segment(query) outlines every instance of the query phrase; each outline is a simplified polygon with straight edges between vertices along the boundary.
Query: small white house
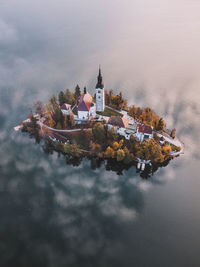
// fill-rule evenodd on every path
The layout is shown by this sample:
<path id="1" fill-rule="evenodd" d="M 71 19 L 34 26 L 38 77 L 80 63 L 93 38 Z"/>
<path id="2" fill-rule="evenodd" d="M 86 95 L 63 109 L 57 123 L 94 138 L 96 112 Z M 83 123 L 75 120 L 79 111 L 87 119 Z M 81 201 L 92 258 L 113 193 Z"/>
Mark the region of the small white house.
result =
<path id="1" fill-rule="evenodd" d="M 146 140 L 150 140 L 153 136 L 153 132 L 152 127 L 144 124 L 138 124 L 137 129 L 137 133 L 136 131 L 135 138 L 136 136 L 139 140 L 140 141 L 142 142 Z"/>
<path id="2" fill-rule="evenodd" d="M 127 118 L 118 116 L 111 116 L 108 121 L 107 123 L 108 125 L 108 129 L 111 129 L 113 127 L 117 132 L 118 133 L 121 135 L 125 136 L 126 135 L 125 131 L 127 126 L 129 122 Z"/>
<path id="3" fill-rule="evenodd" d="M 69 115 L 70 112 L 72 112 L 71 107 L 71 105 L 69 104 L 64 103 L 61 107 L 61 110 L 64 115 Z"/>

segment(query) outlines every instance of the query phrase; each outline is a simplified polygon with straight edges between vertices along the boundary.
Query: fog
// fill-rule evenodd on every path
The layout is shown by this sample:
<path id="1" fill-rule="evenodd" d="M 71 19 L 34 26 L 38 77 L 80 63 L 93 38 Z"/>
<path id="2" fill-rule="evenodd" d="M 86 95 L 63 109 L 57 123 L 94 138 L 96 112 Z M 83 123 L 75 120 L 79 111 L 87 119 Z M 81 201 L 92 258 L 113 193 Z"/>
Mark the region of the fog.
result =
<path id="1" fill-rule="evenodd" d="M 200 84 L 199 72 L 200 66 L 200 55 L 199 51 L 200 39 L 200 20 L 199 13 L 200 3 L 196 1 L 177 0 L 173 1 L 157 0 L 127 1 L 66 1 L 62 0 L 56 1 L 14 1 L 1 1 L 0 12 L 0 83 L 2 104 L 1 105 L 1 114 L 8 113 L 11 108 L 13 112 L 20 107 L 28 110 L 34 101 L 39 99 L 46 101 L 51 94 L 67 87 L 73 89 L 77 83 L 83 88 L 86 84 L 90 93 L 94 93 L 98 65 L 101 64 L 106 89 L 113 88 L 116 93 L 121 90 L 131 103 L 143 106 L 151 106 L 156 112 L 165 117 L 169 127 L 176 127 L 181 136 L 186 131 L 185 142 L 189 145 L 187 151 L 194 152 L 199 143 L 199 138 L 196 134 L 199 130 L 199 109 L 198 104 L 200 100 L 199 88 Z M 195 138 L 188 137 L 190 129 L 194 129 Z M 4 100 L 8 98 L 10 103 Z"/>

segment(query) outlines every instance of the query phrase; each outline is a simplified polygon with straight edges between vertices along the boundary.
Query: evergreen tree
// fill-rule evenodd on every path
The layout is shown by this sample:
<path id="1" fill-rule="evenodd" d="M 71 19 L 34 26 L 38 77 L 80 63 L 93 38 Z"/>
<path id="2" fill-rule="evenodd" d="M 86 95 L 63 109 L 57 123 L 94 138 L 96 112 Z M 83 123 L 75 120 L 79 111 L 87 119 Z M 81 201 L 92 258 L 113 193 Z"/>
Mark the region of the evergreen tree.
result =
<path id="1" fill-rule="evenodd" d="M 160 130 L 164 130 L 165 124 L 164 120 L 162 119 L 164 118 L 160 118 L 158 122 L 157 130 L 159 131 Z"/>
<path id="2" fill-rule="evenodd" d="M 58 96 L 60 106 L 62 106 L 66 101 L 65 95 L 63 91 L 60 91 L 59 95 Z"/>
<path id="3" fill-rule="evenodd" d="M 56 95 L 53 94 L 51 97 L 49 102 L 52 107 L 53 111 L 55 112 L 56 109 L 59 108 L 58 101 Z"/>
<path id="4" fill-rule="evenodd" d="M 130 116 L 134 118 L 135 118 L 136 114 L 136 112 L 137 108 L 133 105 L 129 108 L 128 115 Z"/>
<path id="5" fill-rule="evenodd" d="M 171 132 L 170 136 L 174 139 L 176 135 L 176 129 L 174 128 Z"/>
<path id="6" fill-rule="evenodd" d="M 64 95 L 65 95 L 66 103 L 71 104 L 69 105 L 74 105 L 76 102 L 76 100 L 73 93 L 71 93 L 69 89 L 66 89 Z"/>
<path id="7" fill-rule="evenodd" d="M 76 99 L 77 102 L 79 97 L 80 97 L 81 93 L 81 91 L 79 86 L 77 83 L 77 86 L 76 86 L 74 95 Z"/>

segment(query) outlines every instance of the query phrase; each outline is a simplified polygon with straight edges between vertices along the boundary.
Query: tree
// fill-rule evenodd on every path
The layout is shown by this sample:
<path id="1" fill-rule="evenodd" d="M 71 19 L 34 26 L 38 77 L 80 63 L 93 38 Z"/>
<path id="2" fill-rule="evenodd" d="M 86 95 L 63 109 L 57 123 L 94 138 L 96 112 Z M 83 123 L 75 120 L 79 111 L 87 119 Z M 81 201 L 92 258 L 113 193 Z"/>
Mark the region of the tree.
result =
<path id="1" fill-rule="evenodd" d="M 48 119 L 48 126 L 52 128 L 55 128 L 53 127 L 57 124 L 56 123 L 53 118 L 50 112 L 47 113 Z"/>
<path id="2" fill-rule="evenodd" d="M 64 144 L 63 150 L 65 154 L 66 152 L 68 154 L 70 151 L 70 145 L 68 144 Z"/>
<path id="3" fill-rule="evenodd" d="M 122 147 L 124 143 L 124 140 L 122 138 L 119 143 L 119 148 L 123 148 Z"/>
<path id="4" fill-rule="evenodd" d="M 63 122 L 63 129 L 66 129 L 68 126 L 68 119 L 67 115 L 62 116 L 64 117 Z"/>
<path id="5" fill-rule="evenodd" d="M 99 144 L 95 144 L 95 152 L 98 154 L 101 150 L 101 145 Z"/>
<path id="6" fill-rule="evenodd" d="M 62 126 L 63 124 L 64 116 L 61 110 L 60 106 L 57 106 L 54 111 L 53 117 L 56 122 L 60 122 Z"/>
<path id="7" fill-rule="evenodd" d="M 119 143 L 115 141 L 115 142 L 112 143 L 112 146 L 115 151 L 119 149 Z"/>
<path id="8" fill-rule="evenodd" d="M 56 129 L 62 129 L 61 123 L 59 122 L 57 122 L 56 127 Z"/>
<path id="9" fill-rule="evenodd" d="M 163 146 L 162 150 L 163 148 L 163 153 L 166 154 L 170 154 L 172 150 L 171 146 L 168 144 L 167 144 L 164 146 Z"/>
<path id="10" fill-rule="evenodd" d="M 157 130 L 159 131 L 164 129 L 165 125 L 165 123 L 163 119 L 164 118 L 160 118 L 158 122 Z"/>
<path id="11" fill-rule="evenodd" d="M 58 96 L 60 106 L 62 106 L 65 102 L 66 104 L 66 99 L 65 95 L 63 91 L 60 91 L 59 95 Z"/>
<path id="12" fill-rule="evenodd" d="M 117 152 L 117 161 L 121 161 L 125 158 L 125 154 L 123 150 L 122 149 L 118 149 Z"/>
<path id="13" fill-rule="evenodd" d="M 108 146 L 104 154 L 106 158 L 114 158 L 115 152 L 110 146 Z"/>
<path id="14" fill-rule="evenodd" d="M 142 110 L 139 106 L 136 111 L 136 117 L 139 118 L 140 116 L 141 114 L 142 116 Z"/>
<path id="15" fill-rule="evenodd" d="M 60 152 L 61 150 L 62 152 L 64 148 L 64 144 L 59 142 L 53 142 L 53 145 L 55 149 L 56 150 Z"/>
<path id="16" fill-rule="evenodd" d="M 85 132 L 85 136 L 88 141 L 90 141 L 92 138 L 92 129 L 87 129 Z"/>
<path id="17" fill-rule="evenodd" d="M 134 142 L 135 140 L 133 133 L 132 135 L 131 133 L 130 138 L 130 142 Z"/>
<path id="18" fill-rule="evenodd" d="M 66 103 L 71 104 L 69 105 L 73 105 L 77 102 L 76 101 L 75 97 L 73 93 L 71 93 L 69 89 L 66 89 L 64 93 L 66 101 Z"/>
<path id="19" fill-rule="evenodd" d="M 69 117 L 68 122 L 70 127 L 74 127 L 75 125 L 74 115 L 71 113 L 70 112 L 68 119 Z"/>
<path id="20" fill-rule="evenodd" d="M 96 123 L 94 127 L 92 129 L 92 133 L 94 137 L 95 142 L 97 142 L 103 144 L 105 141 L 105 132 L 104 125 L 101 123 Z"/>
<path id="21" fill-rule="evenodd" d="M 133 156 L 132 155 L 127 148 L 126 146 L 124 149 L 125 156 L 123 161 L 125 164 L 129 164 L 133 159 Z"/>
<path id="22" fill-rule="evenodd" d="M 83 154 L 82 153 L 78 145 L 74 144 L 72 144 L 71 146 L 70 144 L 69 154 L 75 157 L 79 157 Z"/>
<path id="23" fill-rule="evenodd" d="M 174 139 L 176 136 L 176 129 L 174 129 L 176 128 L 172 129 L 170 136 Z"/>
<path id="24" fill-rule="evenodd" d="M 117 140 L 118 138 L 117 132 L 114 128 L 113 126 L 111 129 L 107 131 L 107 136 L 108 140 L 112 142 Z"/>
<path id="25" fill-rule="evenodd" d="M 49 101 L 52 106 L 53 110 L 54 112 L 55 110 L 55 109 L 59 107 L 58 102 L 56 95 L 53 94 L 50 99 L 50 101 Z"/>
<path id="26" fill-rule="evenodd" d="M 157 141 L 161 138 L 156 134 L 158 133 L 155 133 L 154 132 L 153 137 L 155 140 L 156 141 Z"/>
<path id="27" fill-rule="evenodd" d="M 135 118 L 137 109 L 133 104 L 129 109 L 128 114 L 130 116 L 134 118 Z"/>
<path id="28" fill-rule="evenodd" d="M 38 129 L 37 120 L 33 115 L 34 114 L 30 113 L 29 112 L 28 117 L 30 121 L 29 126 L 34 130 L 36 130 L 37 127 Z"/>
<path id="29" fill-rule="evenodd" d="M 77 102 L 79 97 L 80 97 L 81 93 L 81 91 L 79 86 L 77 83 L 77 86 L 75 88 L 75 92 L 74 95 Z"/>
<path id="30" fill-rule="evenodd" d="M 150 139 L 152 140 L 146 140 L 143 142 L 137 143 L 136 146 L 136 157 L 140 158 L 141 159 L 147 160 L 151 160 L 151 161 L 156 163 L 160 162 L 160 163 L 164 161 L 164 156 L 162 153 L 162 149 L 160 145 L 156 143 L 154 139 Z"/>

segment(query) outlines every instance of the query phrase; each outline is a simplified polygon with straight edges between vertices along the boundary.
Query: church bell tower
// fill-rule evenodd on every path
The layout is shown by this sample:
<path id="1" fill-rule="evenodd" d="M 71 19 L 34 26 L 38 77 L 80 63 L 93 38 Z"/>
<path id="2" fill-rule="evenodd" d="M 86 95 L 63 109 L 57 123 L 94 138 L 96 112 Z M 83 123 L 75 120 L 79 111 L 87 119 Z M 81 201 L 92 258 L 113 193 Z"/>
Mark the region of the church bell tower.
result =
<path id="1" fill-rule="evenodd" d="M 96 93 L 96 111 L 101 112 L 103 112 L 105 107 L 105 97 L 104 88 L 103 79 L 101 74 L 101 70 L 99 66 L 99 73 L 97 78 Z"/>

